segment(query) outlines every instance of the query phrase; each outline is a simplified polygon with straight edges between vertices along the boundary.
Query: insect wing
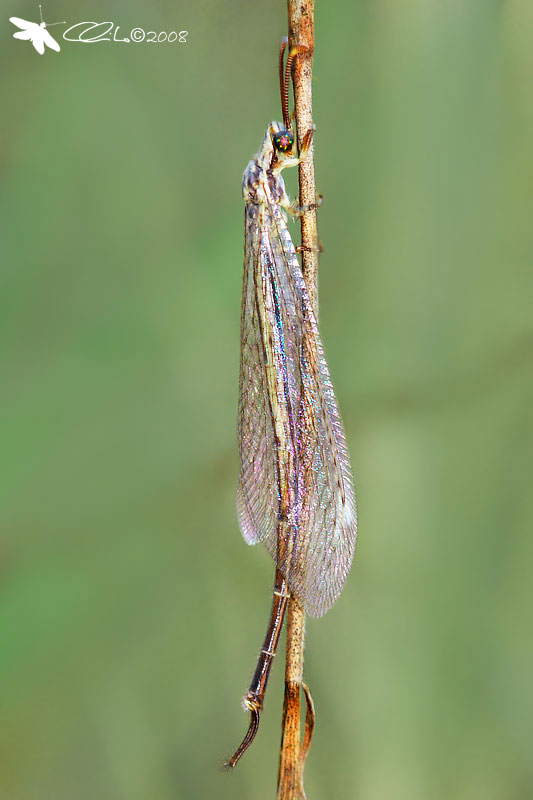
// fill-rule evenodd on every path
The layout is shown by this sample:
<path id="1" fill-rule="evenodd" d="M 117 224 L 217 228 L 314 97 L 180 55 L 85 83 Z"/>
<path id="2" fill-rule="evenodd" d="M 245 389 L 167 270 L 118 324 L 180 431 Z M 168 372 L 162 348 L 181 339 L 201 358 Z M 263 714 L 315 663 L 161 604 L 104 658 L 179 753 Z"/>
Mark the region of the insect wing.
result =
<path id="1" fill-rule="evenodd" d="M 35 38 L 32 38 L 32 42 L 35 49 L 39 54 L 44 54 L 45 47 L 44 40 L 40 32 L 39 35 L 36 35 Z"/>
<path id="2" fill-rule="evenodd" d="M 42 38 L 47 46 L 57 52 L 60 52 L 60 46 L 56 41 L 46 29 L 40 29 Z"/>
<path id="3" fill-rule="evenodd" d="M 25 40 L 32 39 L 33 35 L 34 35 L 33 31 L 29 30 L 23 30 L 13 33 L 13 37 L 18 39 Z"/>
<path id="4" fill-rule="evenodd" d="M 24 20 L 20 18 L 16 17 L 11 17 L 9 21 L 18 27 L 23 30 L 32 30 L 40 27 L 38 24 Z M 19 36 L 19 34 L 14 34 L 15 36 Z"/>
<path id="5" fill-rule="evenodd" d="M 241 330 L 242 336 L 239 417 L 239 438 L 241 465 L 237 504 L 240 524 L 245 540 L 251 544 L 263 540 L 295 593 L 312 616 L 322 616 L 333 604 L 341 591 L 353 559 L 356 536 L 356 513 L 353 486 L 344 434 L 315 318 L 296 253 L 279 206 L 268 203 L 260 213 L 251 203 L 247 209 L 247 237 Z M 294 430 L 292 442 L 294 470 L 291 487 L 292 501 L 289 537 L 281 549 L 285 555 L 280 558 L 277 538 L 279 517 L 278 462 L 266 371 L 268 367 L 284 373 L 284 402 Z M 257 308 L 262 299 L 256 295 L 263 289 L 253 277 L 262 271 L 269 273 L 276 297 L 280 345 L 267 354 L 264 350 Z"/>
<path id="6" fill-rule="evenodd" d="M 253 544 L 268 538 L 274 544 L 277 538 L 278 506 L 278 472 L 266 372 L 266 357 L 261 335 L 256 282 L 257 261 L 261 256 L 260 249 L 259 206 L 247 203 L 245 215 L 245 256 L 241 319 L 241 352 L 238 421 L 238 435 L 241 466 L 237 494 L 237 512 L 241 530 L 246 543 Z"/>
<path id="7" fill-rule="evenodd" d="M 293 592 L 301 599 L 307 612 L 313 616 L 322 616 L 334 603 L 341 591 L 353 559 L 357 526 L 354 490 L 344 433 L 314 313 L 308 295 L 300 264 L 280 210 L 277 206 L 273 211 L 278 218 L 277 226 L 278 236 L 273 238 L 272 243 L 280 303 L 292 323 L 286 326 L 285 346 L 288 360 L 298 365 L 299 379 L 291 393 L 293 412 L 297 418 L 297 483 L 291 534 L 292 550 L 289 564 L 280 566 Z"/>

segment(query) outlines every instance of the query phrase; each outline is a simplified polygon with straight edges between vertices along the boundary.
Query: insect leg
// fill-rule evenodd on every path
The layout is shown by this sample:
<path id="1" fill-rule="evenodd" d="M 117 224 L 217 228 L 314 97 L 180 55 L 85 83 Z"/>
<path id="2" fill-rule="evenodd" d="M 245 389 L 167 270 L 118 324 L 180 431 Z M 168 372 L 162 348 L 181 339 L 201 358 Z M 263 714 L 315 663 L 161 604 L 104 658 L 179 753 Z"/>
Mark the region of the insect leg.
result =
<path id="1" fill-rule="evenodd" d="M 303 204 L 304 205 L 299 204 L 296 200 L 291 202 L 286 194 L 281 199 L 279 203 L 286 212 L 295 217 L 300 217 L 305 213 L 312 210 L 315 210 L 322 205 L 323 197 L 322 195 L 317 195 L 315 203 Z"/>

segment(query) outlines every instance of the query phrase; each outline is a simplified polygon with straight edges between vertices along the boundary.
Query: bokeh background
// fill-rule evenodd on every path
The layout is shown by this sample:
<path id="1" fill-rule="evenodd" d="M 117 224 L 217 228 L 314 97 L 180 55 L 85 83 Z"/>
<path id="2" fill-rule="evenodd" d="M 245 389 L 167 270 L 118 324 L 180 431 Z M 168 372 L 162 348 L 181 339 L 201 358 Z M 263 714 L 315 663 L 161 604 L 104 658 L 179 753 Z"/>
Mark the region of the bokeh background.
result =
<path id="1" fill-rule="evenodd" d="M 275 666 L 258 739 L 231 776 L 216 767 L 239 743 L 248 721 L 239 704 L 252 672 L 269 609 L 273 567 L 264 548 L 248 548 L 239 535 L 234 509 L 242 238 L 241 174 L 271 119 L 279 116 L 275 53 L 287 26 L 283 2 L 46 2 L 47 21 L 114 20 L 123 36 L 132 28 L 189 31 L 187 44 L 62 43 L 62 26 L 49 29 L 64 46 L 38 57 L 29 44 L 12 39 L 11 15 L 38 21 L 37 3 L 14 0 L 2 4 L 0 66 L 2 125 L 0 208 L 1 273 L 0 690 L 0 794 L 8 800 L 143 800 L 266 799 L 275 797 L 282 700 L 283 655 Z M 532 721 L 532 367 L 533 5 L 515 0 L 361 0 L 317 2 L 314 99 L 321 238 L 320 311 L 322 334 L 344 419 L 357 482 L 361 537 L 345 591 L 329 615 L 307 625 L 306 675 L 317 705 L 318 725 L 306 772 L 307 797 L 355 800 L 524 800 L 533 796 Z"/>

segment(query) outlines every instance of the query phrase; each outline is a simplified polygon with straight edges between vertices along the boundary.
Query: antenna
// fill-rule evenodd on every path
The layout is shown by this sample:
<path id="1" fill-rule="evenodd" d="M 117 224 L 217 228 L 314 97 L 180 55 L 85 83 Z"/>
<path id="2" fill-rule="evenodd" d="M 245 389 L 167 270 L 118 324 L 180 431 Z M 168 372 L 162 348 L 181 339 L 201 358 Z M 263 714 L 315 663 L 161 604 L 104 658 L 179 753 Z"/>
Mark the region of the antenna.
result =
<path id="1" fill-rule="evenodd" d="M 45 24 L 43 25 L 46 27 L 50 27 L 54 25 L 61 24 L 66 24 L 66 21 L 62 21 L 53 23 L 45 23 L 43 19 L 42 12 L 42 7 L 40 3 L 39 5 L 40 13 L 41 25 Z"/>

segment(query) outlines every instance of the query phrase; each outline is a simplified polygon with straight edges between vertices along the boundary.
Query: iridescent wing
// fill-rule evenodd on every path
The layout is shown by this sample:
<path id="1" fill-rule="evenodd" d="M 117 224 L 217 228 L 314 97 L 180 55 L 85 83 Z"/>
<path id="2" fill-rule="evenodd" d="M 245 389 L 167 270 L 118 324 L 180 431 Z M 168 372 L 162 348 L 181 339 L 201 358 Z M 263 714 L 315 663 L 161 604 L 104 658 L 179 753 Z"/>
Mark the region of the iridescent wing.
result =
<path id="1" fill-rule="evenodd" d="M 295 467 L 291 492 L 293 497 L 289 531 L 290 541 L 280 550 L 286 555 L 278 557 L 278 531 L 279 501 L 276 488 L 277 478 L 276 453 L 265 371 L 267 356 L 264 352 L 253 307 L 259 300 L 252 295 L 259 290 L 245 275 L 246 298 L 243 302 L 242 332 L 244 345 L 241 360 L 240 419 L 246 422 L 240 428 L 241 468 L 238 497 L 239 516 L 244 536 L 250 544 L 262 539 L 294 592 L 311 616 L 320 616 L 328 610 L 339 595 L 352 562 L 356 536 L 356 513 L 353 487 L 344 435 L 315 317 L 308 297 L 299 262 L 280 208 L 272 203 L 264 214 L 262 229 L 252 234 L 251 263 L 255 257 L 263 260 L 262 267 L 272 274 L 279 306 L 279 324 L 286 369 L 284 394 L 294 428 L 293 457 Z"/>
<path id="2" fill-rule="evenodd" d="M 313 616 L 320 616 L 328 610 L 339 596 L 352 563 L 355 547 L 357 524 L 354 490 L 344 433 L 314 313 L 310 303 L 298 258 L 282 217 L 282 211 L 277 206 L 273 209 L 278 235 L 272 237 L 272 245 L 280 292 L 280 301 L 288 316 L 293 317 L 292 325 L 287 326 L 286 348 L 289 355 L 300 368 L 299 391 L 292 394 L 297 412 L 298 483 L 292 532 L 292 557 L 289 565 L 280 565 L 292 591 L 302 600 L 307 612 Z"/>
<path id="3" fill-rule="evenodd" d="M 256 261 L 260 256 L 260 230 L 258 225 L 259 207 L 247 205 L 245 215 L 245 252 L 241 320 L 241 352 L 238 417 L 238 433 L 240 460 L 240 472 L 237 493 L 237 513 L 242 534 L 248 545 L 267 539 L 276 541 L 279 503 L 277 490 L 278 476 L 271 412 L 266 377 L 266 358 L 262 341 L 255 283 Z"/>

